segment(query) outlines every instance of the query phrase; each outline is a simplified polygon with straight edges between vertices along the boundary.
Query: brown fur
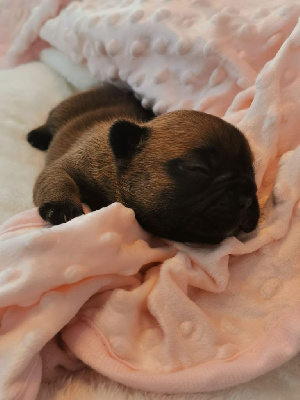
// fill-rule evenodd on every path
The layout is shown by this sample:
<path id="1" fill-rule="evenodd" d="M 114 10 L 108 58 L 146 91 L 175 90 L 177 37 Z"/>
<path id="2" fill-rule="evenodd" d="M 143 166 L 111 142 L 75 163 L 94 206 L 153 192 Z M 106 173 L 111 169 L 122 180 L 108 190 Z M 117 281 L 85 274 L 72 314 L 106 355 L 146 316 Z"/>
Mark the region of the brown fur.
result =
<path id="1" fill-rule="evenodd" d="M 130 95 L 110 87 L 105 87 L 74 95 L 63 102 L 50 113 L 46 125 L 54 137 L 46 157 L 46 166 L 35 184 L 33 197 L 35 205 L 39 207 L 46 202 L 63 201 L 67 198 L 80 205 L 81 197 L 77 185 L 91 187 L 97 192 L 97 186 L 101 186 L 100 198 L 104 190 L 112 201 L 120 201 L 116 193 L 116 175 L 114 159 L 107 138 L 108 129 L 112 122 L 120 117 L 141 122 L 147 120 L 147 112 L 143 110 L 137 101 Z M 111 182 L 111 188 L 106 184 L 107 180 Z M 96 208 L 91 204 L 92 209 Z"/>
<path id="2" fill-rule="evenodd" d="M 150 113 L 145 111 L 131 94 L 123 92 L 109 86 L 75 95 L 59 105 L 51 112 L 45 125 L 29 134 L 29 141 L 34 145 L 40 131 L 53 137 L 46 158 L 46 165 L 36 182 L 34 189 L 34 202 L 43 218 L 53 223 L 62 223 L 82 213 L 81 203 L 85 202 L 94 210 L 118 201 L 135 210 L 137 218 L 144 228 L 156 234 L 178 240 L 198 241 L 195 231 L 174 234 L 188 221 L 191 206 L 195 208 L 195 213 L 200 215 L 200 209 L 194 200 L 191 205 L 183 198 L 195 195 L 195 199 L 205 192 L 214 198 L 209 186 L 207 175 L 200 172 L 195 175 L 193 163 L 199 168 L 201 161 L 195 152 L 204 148 L 210 159 L 205 168 L 214 168 L 208 165 L 214 157 L 211 153 L 211 148 L 221 150 L 221 157 L 226 156 L 218 174 L 222 175 L 227 168 L 231 175 L 240 175 L 240 170 L 244 171 L 243 179 L 247 181 L 248 187 L 242 194 L 256 201 L 251 152 L 248 143 L 238 130 L 220 119 L 207 114 L 194 111 L 177 111 L 152 119 Z M 220 231 L 207 233 L 207 238 L 199 235 L 199 241 L 218 242 L 232 231 L 231 224 L 218 224 L 218 229 L 214 222 L 205 222 L 205 216 L 201 215 L 199 222 L 207 229 Z M 256 225 L 258 217 L 258 205 L 255 210 Z M 194 190 L 199 186 L 199 193 Z M 237 163 L 243 163 L 244 167 Z"/>

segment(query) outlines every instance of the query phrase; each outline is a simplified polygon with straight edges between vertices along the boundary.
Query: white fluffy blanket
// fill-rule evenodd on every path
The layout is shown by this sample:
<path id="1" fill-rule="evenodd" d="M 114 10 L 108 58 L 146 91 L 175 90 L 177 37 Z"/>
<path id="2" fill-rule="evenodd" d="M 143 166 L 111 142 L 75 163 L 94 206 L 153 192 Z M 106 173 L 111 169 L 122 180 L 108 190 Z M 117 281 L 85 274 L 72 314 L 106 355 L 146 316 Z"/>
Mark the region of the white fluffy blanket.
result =
<path id="1" fill-rule="evenodd" d="M 0 223 L 14 214 L 32 207 L 32 188 L 35 180 L 44 162 L 44 154 L 31 148 L 26 141 L 26 133 L 30 130 L 44 122 L 50 109 L 73 92 L 69 85 L 41 63 L 33 63 L 10 70 L 0 71 L 0 179 Z"/>

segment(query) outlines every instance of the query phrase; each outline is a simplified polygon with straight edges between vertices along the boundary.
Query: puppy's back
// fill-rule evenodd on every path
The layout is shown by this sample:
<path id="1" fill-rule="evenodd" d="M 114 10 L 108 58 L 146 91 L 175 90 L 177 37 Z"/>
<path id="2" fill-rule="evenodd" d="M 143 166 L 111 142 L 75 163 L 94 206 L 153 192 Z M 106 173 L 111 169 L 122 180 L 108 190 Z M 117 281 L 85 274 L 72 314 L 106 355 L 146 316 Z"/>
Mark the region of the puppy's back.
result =
<path id="1" fill-rule="evenodd" d="M 123 117 L 142 122 L 148 121 L 154 117 L 152 111 L 143 109 L 139 101 L 135 99 L 132 93 L 123 91 L 115 87 L 105 83 L 101 87 L 76 94 L 65 100 L 51 111 L 45 124 L 30 132 L 27 137 L 29 142 L 34 147 L 44 150 L 48 149 L 54 137 L 59 133 L 59 138 L 55 139 L 56 145 L 51 147 L 47 155 L 47 164 L 58 156 L 62 154 L 83 136 L 92 125 L 117 118 Z M 54 146 L 56 151 L 51 151 Z"/>
<path id="2" fill-rule="evenodd" d="M 97 119 L 106 119 L 106 113 L 107 115 L 107 119 L 122 114 L 126 114 L 139 120 L 146 121 L 150 119 L 154 116 L 152 112 L 143 109 L 139 101 L 135 99 L 132 93 L 126 92 L 110 85 L 103 85 L 101 87 L 74 95 L 62 102 L 50 112 L 47 124 L 52 132 L 53 134 L 64 125 L 73 119 L 94 111 L 101 111 L 101 113 Z M 95 118 L 97 114 L 90 114 Z"/>

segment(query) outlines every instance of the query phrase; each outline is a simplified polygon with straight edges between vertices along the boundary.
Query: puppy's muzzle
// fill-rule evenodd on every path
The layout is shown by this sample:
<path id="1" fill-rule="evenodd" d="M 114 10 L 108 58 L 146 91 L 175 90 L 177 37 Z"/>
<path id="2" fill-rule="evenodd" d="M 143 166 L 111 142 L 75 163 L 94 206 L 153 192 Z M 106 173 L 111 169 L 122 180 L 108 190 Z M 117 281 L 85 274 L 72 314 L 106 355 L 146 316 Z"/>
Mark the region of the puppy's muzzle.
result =
<path id="1" fill-rule="evenodd" d="M 209 214 L 214 214 L 222 220 L 224 224 L 228 226 L 229 231 L 237 231 L 241 229 L 245 232 L 249 232 L 256 228 L 259 216 L 259 209 L 256 195 L 257 187 L 253 178 L 249 176 L 235 176 L 235 177 L 227 175 L 219 177 L 215 180 L 215 184 L 220 194 L 219 198 L 216 202 L 214 207 L 211 209 Z"/>

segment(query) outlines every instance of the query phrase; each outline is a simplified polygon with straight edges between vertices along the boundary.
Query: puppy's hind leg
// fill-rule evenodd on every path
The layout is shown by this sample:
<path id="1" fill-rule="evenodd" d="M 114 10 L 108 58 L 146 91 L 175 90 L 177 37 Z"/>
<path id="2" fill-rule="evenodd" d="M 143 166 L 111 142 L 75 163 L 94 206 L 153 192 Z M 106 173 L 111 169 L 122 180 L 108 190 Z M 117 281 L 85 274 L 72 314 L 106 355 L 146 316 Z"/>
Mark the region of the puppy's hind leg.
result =
<path id="1" fill-rule="evenodd" d="M 51 142 L 53 138 L 53 134 L 51 133 L 47 124 L 45 124 L 31 131 L 27 134 L 27 141 L 34 147 L 40 150 L 45 151 L 48 149 Z"/>
<path id="2" fill-rule="evenodd" d="M 39 213 L 42 218 L 54 225 L 63 223 L 83 214 L 79 190 L 75 181 L 69 174 L 66 169 L 59 165 L 59 163 L 55 163 L 45 168 L 39 176 L 34 187 L 33 199 L 35 204 L 39 209 Z"/>

